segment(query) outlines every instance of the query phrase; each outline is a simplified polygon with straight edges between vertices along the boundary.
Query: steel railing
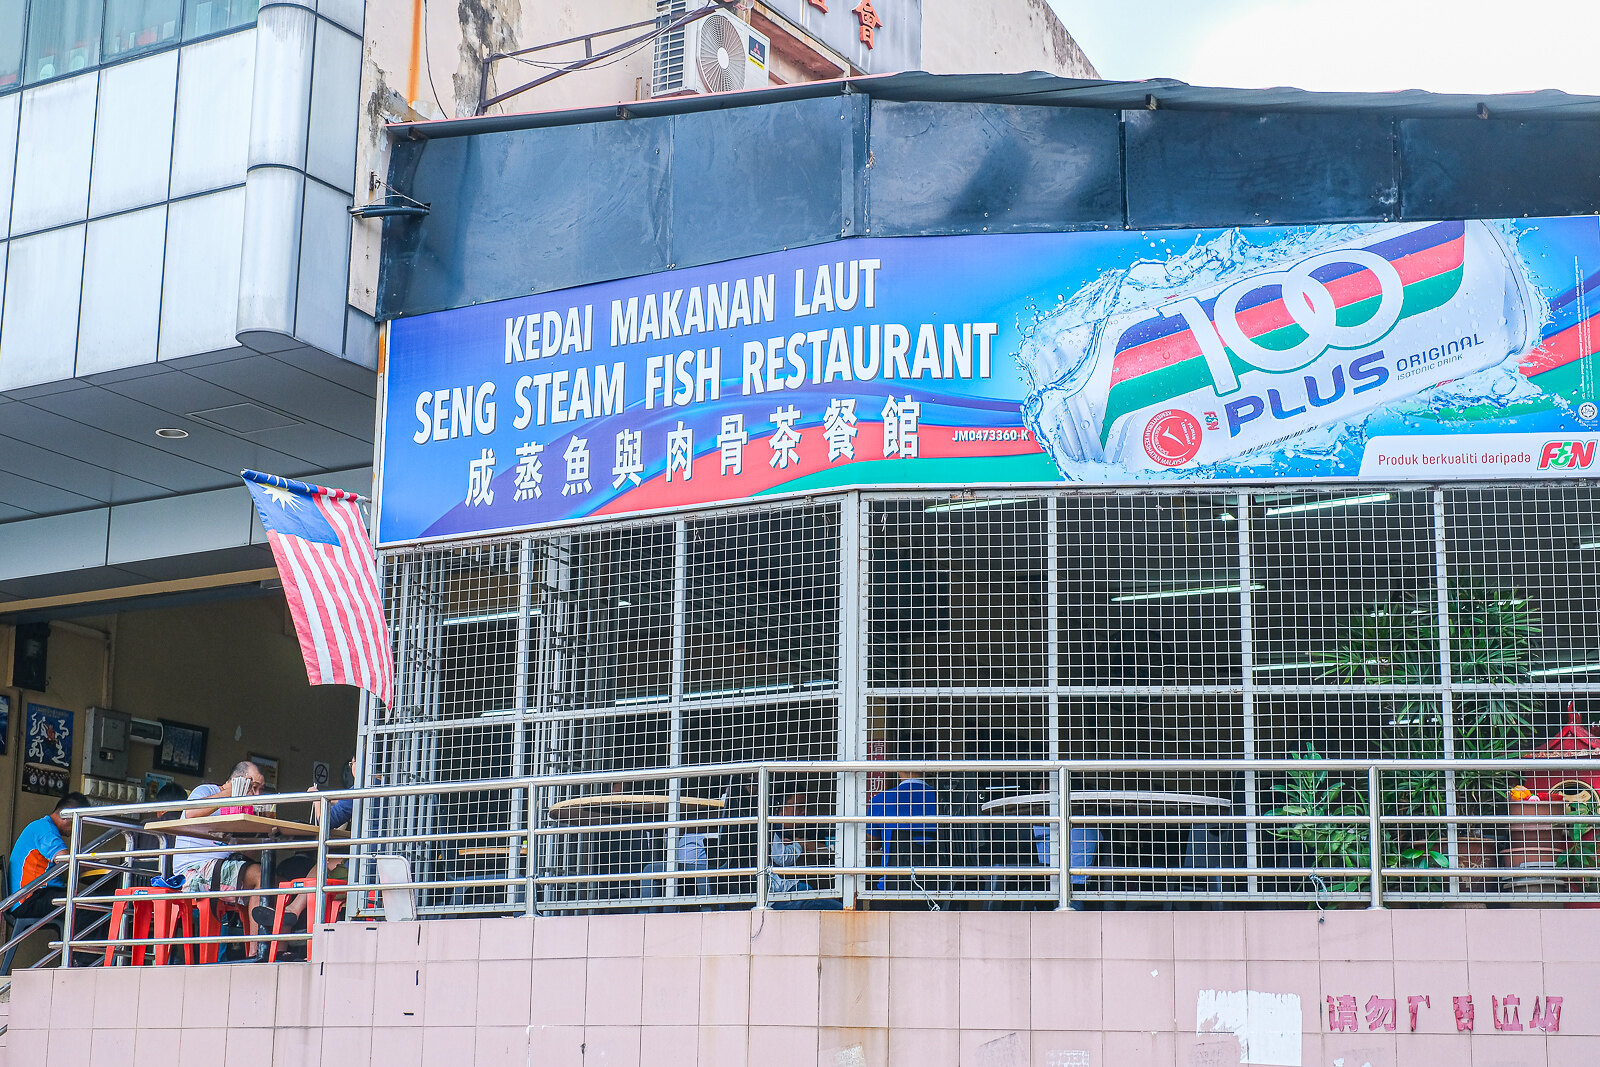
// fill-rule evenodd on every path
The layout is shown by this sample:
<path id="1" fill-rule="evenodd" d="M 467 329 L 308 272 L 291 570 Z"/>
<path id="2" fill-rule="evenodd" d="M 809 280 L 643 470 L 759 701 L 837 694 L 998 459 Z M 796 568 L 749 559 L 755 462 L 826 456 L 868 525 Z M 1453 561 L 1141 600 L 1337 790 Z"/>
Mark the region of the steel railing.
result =
<path id="1" fill-rule="evenodd" d="M 1600 901 L 1596 791 L 1558 811 L 1519 815 L 1498 796 L 1470 814 L 1442 804 L 1401 810 L 1390 783 L 1423 775 L 1505 776 L 1536 775 L 1600 781 L 1600 758 L 1434 759 L 747 762 L 370 787 L 252 798 L 257 805 L 356 800 L 355 834 L 347 841 L 332 839 L 325 819 L 307 839 L 252 841 L 252 851 L 302 851 L 311 856 L 307 916 L 320 917 L 330 895 L 343 897 L 350 915 L 373 915 L 377 893 L 411 893 L 417 914 L 548 913 L 740 905 L 762 907 L 826 900 L 847 907 L 882 905 L 932 907 L 1278 904 L 1296 906 L 1476 903 L 1556 904 Z M 245 932 L 207 937 L 133 938 L 116 929 L 92 938 L 72 928 L 79 908 L 107 910 L 118 898 L 103 891 L 110 875 L 131 879 L 142 861 L 169 873 L 189 855 L 218 849 L 178 845 L 174 833 L 158 833 L 156 847 L 105 849 L 108 837 L 145 832 L 140 819 L 181 806 L 169 802 L 73 810 L 58 960 L 71 967 L 72 952 L 157 944 L 306 942 L 312 934 Z M 1044 785 L 1026 798 L 1034 812 L 870 813 L 866 782 L 904 769 L 919 771 L 935 791 L 958 776 L 992 775 Z M 1117 809 L 1116 796 L 1169 797 L 1184 794 L 1094 788 L 1108 779 L 1162 785 L 1183 773 L 1250 782 L 1288 799 L 1293 776 L 1314 775 L 1326 786 L 1324 804 L 1233 805 L 1222 798 L 1204 812 Z M 1484 835 L 1539 836 L 1548 861 L 1519 866 L 1465 862 L 1467 829 Z M 400 798 L 446 798 L 477 793 L 470 812 L 440 814 L 433 826 L 386 825 L 385 806 Z M 839 801 L 832 811 L 774 812 L 775 785 L 799 779 L 831 781 Z M 1035 859 L 1004 858 L 947 843 L 1005 827 L 1041 851 Z M 1233 845 L 1203 859 L 1176 858 L 1161 836 L 1199 825 Z M 796 827 L 829 841 L 824 860 L 775 861 L 781 833 Z M 868 835 L 887 836 L 912 823 L 930 847 L 889 863 Z M 742 841 L 746 849 L 719 848 L 721 863 L 686 864 L 678 848 L 691 836 Z M 597 814 L 668 782 L 658 806 L 636 817 Z M 237 891 L 207 889 L 163 895 L 181 906 L 240 896 Z M 551 818 L 556 798 L 592 801 L 591 817 Z M 408 877 L 378 879 L 377 859 L 394 854 L 407 858 Z M 717 809 L 709 793 L 749 786 L 750 804 Z M 649 844 L 605 863 L 594 857 L 615 839 Z M 350 874 L 345 885 L 328 885 L 329 858 L 344 860 Z M 301 891 L 268 885 L 249 895 L 267 900 Z M 87 826 L 107 829 L 91 846 L 80 846 Z M 1073 855 L 1090 838 L 1119 844 Z M 89 865 L 112 872 L 84 882 L 82 872 Z M 482 822 L 484 810 L 499 811 L 501 825 Z M 464 860 L 468 853 L 490 862 L 481 870 Z"/>

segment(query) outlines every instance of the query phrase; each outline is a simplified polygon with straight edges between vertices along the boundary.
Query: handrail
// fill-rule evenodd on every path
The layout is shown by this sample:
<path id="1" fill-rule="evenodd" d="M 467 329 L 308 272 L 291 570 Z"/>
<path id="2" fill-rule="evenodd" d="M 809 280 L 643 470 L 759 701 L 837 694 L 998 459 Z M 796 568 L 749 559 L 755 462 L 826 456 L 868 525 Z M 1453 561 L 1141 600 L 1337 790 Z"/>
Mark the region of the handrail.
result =
<path id="1" fill-rule="evenodd" d="M 37 889 L 48 884 L 56 876 L 66 871 L 71 857 L 71 849 L 68 858 L 57 860 L 53 859 L 42 874 L 36 879 L 0 900 L 0 912 L 8 912 L 17 904 L 28 897 Z M 119 828 L 110 830 L 96 839 L 86 847 L 90 853 L 98 846 L 126 830 Z M 67 809 L 71 812 L 81 812 L 92 809 Z M 0 952 L 10 946 L 0 945 Z"/>
<path id="2" fill-rule="evenodd" d="M 915 770 L 928 775 L 975 771 L 1049 774 L 1063 768 L 1070 773 L 1141 773 L 1317 770 L 1335 773 L 1411 770 L 1536 771 L 1558 768 L 1600 771 L 1600 758 L 1558 757 L 1397 759 L 1328 758 L 1309 759 L 1037 760 L 872 760 L 868 761 L 786 760 L 731 761 L 717 764 L 671 765 L 642 769 L 480 778 L 448 782 L 423 782 L 251 796 L 251 803 L 281 805 L 350 799 L 371 799 L 427 793 L 431 795 L 507 789 L 591 785 L 606 787 L 618 782 L 637 782 L 676 778 L 705 778 L 730 775 L 756 775 L 762 769 L 785 775 L 825 772 L 880 773 Z M 215 808 L 219 798 L 100 806 L 67 810 L 74 818 L 148 814 L 191 808 Z"/>
<path id="3" fill-rule="evenodd" d="M 313 870 L 306 875 L 307 915 L 321 916 L 330 896 L 356 900 L 375 890 L 448 890 L 454 893 L 495 889 L 487 905 L 463 904 L 464 910 L 512 910 L 605 908 L 636 899 L 626 887 L 655 886 L 651 905 L 730 902 L 729 895 L 707 896 L 706 880 L 721 879 L 744 902 L 766 907 L 779 877 L 846 886 L 846 905 L 861 897 L 930 895 L 928 878 L 1054 879 L 1049 892 L 1014 884 L 968 895 L 1051 899 L 1064 909 L 1085 901 L 1190 895 L 1219 900 L 1364 900 L 1381 909 L 1389 892 L 1397 899 L 1504 900 L 1483 889 L 1461 887 L 1460 880 L 1527 891 L 1517 899 L 1530 903 L 1574 898 L 1549 889 L 1515 884 L 1529 873 L 1518 868 L 1462 866 L 1453 847 L 1444 866 L 1396 867 L 1389 854 L 1395 828 L 1441 826 L 1600 825 L 1600 814 L 1394 814 L 1383 810 L 1383 775 L 1419 771 L 1498 773 L 1600 772 L 1600 758 L 1540 757 L 1401 759 L 1366 758 L 1039 760 L 763 760 L 356 787 L 252 797 L 254 803 L 290 804 L 476 793 L 503 794 L 507 804 L 532 804 L 541 790 L 596 795 L 630 783 L 695 782 L 718 788 L 730 777 L 743 780 L 756 796 L 753 814 L 701 812 L 680 817 L 557 823 L 525 818 L 516 828 L 359 834 L 347 842 L 330 840 L 326 819 L 319 822 L 313 838 L 263 841 L 262 848 L 314 850 Z M 909 817 L 822 813 L 782 818 L 771 811 L 775 776 L 889 776 L 902 769 L 929 775 L 996 771 L 1011 776 L 1050 776 L 1050 788 L 1037 794 L 1049 815 L 992 813 L 914 816 L 916 822 L 938 827 L 1050 826 L 1052 861 L 1029 864 L 992 854 L 976 865 L 953 853 L 927 865 L 851 863 L 842 849 L 826 864 L 773 862 L 773 824 L 804 824 L 846 836 Z M 1313 859 L 1311 864 L 1178 865 L 1155 862 L 1097 863 L 1074 856 L 1076 828 L 1161 827 L 1195 824 L 1264 830 L 1287 826 L 1358 827 L 1368 845 L 1355 865 Z M 1094 777 L 1297 772 L 1343 776 L 1354 786 L 1332 813 L 1205 812 L 1201 815 L 1074 810 L 1074 800 Z M 745 827 L 751 855 L 744 865 L 680 869 L 675 852 L 659 870 L 555 869 L 534 858 L 538 848 L 600 834 L 692 828 L 707 832 Z M 511 853 L 520 845 L 530 861 L 505 877 L 470 877 L 460 866 L 416 872 L 406 881 L 381 883 L 365 865 L 342 885 L 328 886 L 327 865 L 331 854 L 367 862 L 386 847 L 422 846 L 428 862 L 441 862 L 440 845 L 484 840 Z M 217 798 L 72 809 L 73 833 L 69 857 L 40 880 L 68 871 L 67 917 L 75 906 L 102 907 L 114 898 L 98 895 L 99 884 L 78 892 L 77 866 L 114 834 L 138 831 L 140 817 L 159 811 L 216 807 Z M 1113 892 L 1073 883 L 1107 875 L 1123 878 L 1250 878 L 1249 892 L 1122 889 Z M 62 935 L 61 966 L 71 966 L 71 948 L 264 940 L 252 933 L 206 938 L 90 938 L 68 926 Z M 175 845 L 179 831 L 167 829 L 162 847 L 108 850 L 104 859 L 177 858 L 211 849 Z M 1547 881 L 1567 880 L 1591 900 L 1600 870 L 1584 866 L 1553 871 Z M 173 902 L 239 897 L 237 889 L 168 893 Z M 1343 888 L 1289 889 L 1284 879 L 1343 881 Z M 302 892 L 266 885 L 248 895 L 269 899 Z M 880 879 L 903 876 L 913 889 L 877 888 Z M 90 826 L 109 828 L 87 848 L 77 845 Z M 426 906 L 438 914 L 455 906 L 435 900 Z M 282 941 L 306 941 L 309 934 L 281 934 Z"/>

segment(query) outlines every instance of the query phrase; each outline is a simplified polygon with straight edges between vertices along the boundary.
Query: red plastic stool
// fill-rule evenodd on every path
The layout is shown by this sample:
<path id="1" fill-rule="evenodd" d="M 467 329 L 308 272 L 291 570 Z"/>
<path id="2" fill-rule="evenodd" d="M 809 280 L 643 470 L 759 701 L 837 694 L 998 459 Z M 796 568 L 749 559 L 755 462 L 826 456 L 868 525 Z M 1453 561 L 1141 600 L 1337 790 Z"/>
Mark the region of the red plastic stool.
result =
<path id="1" fill-rule="evenodd" d="M 174 890 L 151 886 L 119 888 L 113 894 L 118 898 L 113 904 L 108 929 L 113 936 L 120 936 L 124 916 L 128 905 L 132 905 L 132 924 L 130 936 L 135 939 L 152 938 L 160 939 L 172 937 L 180 923 L 185 936 L 192 937 L 194 932 L 191 910 L 186 902 L 166 901 L 158 898 Z M 134 966 L 144 965 L 147 948 L 154 947 L 153 962 L 159 966 L 169 962 L 171 945 L 163 944 L 152 946 L 137 944 L 131 947 L 131 961 Z M 107 946 L 103 963 L 109 966 L 113 960 L 114 946 Z M 184 949 L 186 962 L 193 963 L 193 945 L 185 944 Z"/>
<path id="2" fill-rule="evenodd" d="M 279 894 L 276 899 L 273 938 L 268 956 L 268 962 L 275 962 L 280 942 L 276 939 L 282 934 L 287 904 L 293 894 Z M 323 915 L 319 921 L 323 923 L 333 923 L 345 908 L 345 896 L 331 893 L 325 893 Z M 314 893 L 316 882 L 311 879 L 298 879 L 280 883 L 278 889 L 297 889 Z M 347 886 L 348 881 L 329 878 L 324 884 L 327 888 Z M 311 954 L 310 943 L 306 942 L 306 952 L 308 961 Z"/>
<path id="3" fill-rule="evenodd" d="M 198 936 L 202 938 L 220 936 L 222 932 L 222 916 L 229 913 L 235 914 L 240 918 L 242 930 L 249 931 L 250 918 L 245 907 L 233 901 L 220 898 L 196 901 L 198 916 Z M 223 945 L 217 941 L 198 945 L 198 963 L 217 963 Z"/>

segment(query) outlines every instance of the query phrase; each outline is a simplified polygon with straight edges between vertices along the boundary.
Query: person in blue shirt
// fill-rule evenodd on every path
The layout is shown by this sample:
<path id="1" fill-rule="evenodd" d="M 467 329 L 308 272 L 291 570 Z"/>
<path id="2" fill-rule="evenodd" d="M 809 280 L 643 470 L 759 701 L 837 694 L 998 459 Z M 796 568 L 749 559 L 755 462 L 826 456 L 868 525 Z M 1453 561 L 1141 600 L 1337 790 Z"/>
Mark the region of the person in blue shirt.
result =
<path id="1" fill-rule="evenodd" d="M 938 812 L 937 794 L 922 780 L 918 770 L 899 771 L 900 780 L 896 788 L 876 794 L 869 803 L 868 817 L 886 821 L 867 823 L 869 848 L 879 850 L 881 866 L 917 865 L 926 846 L 934 840 L 935 824 L 909 821 L 918 817 L 936 816 Z M 879 878 L 878 889 L 911 889 L 911 879 L 902 877 Z"/>
<path id="2" fill-rule="evenodd" d="M 66 813 L 67 809 L 89 807 L 89 801 L 80 793 L 72 792 L 59 799 L 51 813 L 29 823 L 15 841 L 9 860 L 10 894 L 15 895 L 25 886 L 39 879 L 56 860 L 65 858 L 67 850 L 65 835 L 71 832 L 71 819 Z M 64 887 L 64 877 L 59 875 L 10 907 L 9 915 L 14 931 L 29 929 L 38 925 L 55 907 L 53 901 L 57 895 L 49 889 Z M 0 974 L 9 974 L 16 948 L 12 947 L 0 961 Z"/>
<path id="3" fill-rule="evenodd" d="M 354 798 L 342 798 L 327 802 L 320 800 L 312 802 L 312 822 L 320 822 L 326 814 L 330 828 L 350 827 L 354 811 Z M 296 852 L 277 864 L 275 880 L 281 885 L 289 881 L 309 878 L 315 865 L 315 853 Z M 293 933 L 304 932 L 310 892 L 291 895 L 285 907 L 284 930 Z M 276 901 L 265 901 L 252 909 L 252 916 L 264 934 L 270 934 L 276 922 Z M 327 859 L 328 877 L 341 882 L 348 882 L 348 867 L 342 854 L 330 853 Z M 278 958 L 292 961 L 306 959 L 306 952 L 304 943 L 287 943 L 280 945 Z M 355 785 L 355 759 L 353 755 L 341 772 L 341 784 L 344 789 L 353 789 Z M 269 946 L 262 944 L 254 960 L 263 961 L 267 958 Z M 308 792 L 318 792 L 318 786 L 314 783 L 306 787 Z"/>

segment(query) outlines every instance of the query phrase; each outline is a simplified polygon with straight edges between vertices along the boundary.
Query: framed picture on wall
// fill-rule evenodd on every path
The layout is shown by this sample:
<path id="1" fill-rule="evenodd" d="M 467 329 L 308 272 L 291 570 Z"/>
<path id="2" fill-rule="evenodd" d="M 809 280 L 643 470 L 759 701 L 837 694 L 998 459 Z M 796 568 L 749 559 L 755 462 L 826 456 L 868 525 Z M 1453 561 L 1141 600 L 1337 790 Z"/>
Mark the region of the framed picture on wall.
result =
<path id="1" fill-rule="evenodd" d="M 72 740 L 74 712 L 52 707 L 30 701 L 26 708 L 26 760 L 30 763 L 67 770 L 71 769 Z"/>
<path id="2" fill-rule="evenodd" d="M 72 711 L 29 702 L 25 708 L 24 749 L 24 766 L 20 773 L 20 788 L 25 792 L 59 796 L 67 793 L 71 771 L 72 739 L 74 715 Z"/>
<path id="3" fill-rule="evenodd" d="M 155 752 L 154 769 L 194 776 L 203 776 L 208 737 L 208 728 L 162 719 L 163 733 L 162 742 Z"/>
<path id="4" fill-rule="evenodd" d="M 263 792 L 268 793 L 276 792 L 278 788 L 278 759 L 250 753 L 248 758 L 251 762 L 255 763 L 262 773 L 263 779 Z"/>

